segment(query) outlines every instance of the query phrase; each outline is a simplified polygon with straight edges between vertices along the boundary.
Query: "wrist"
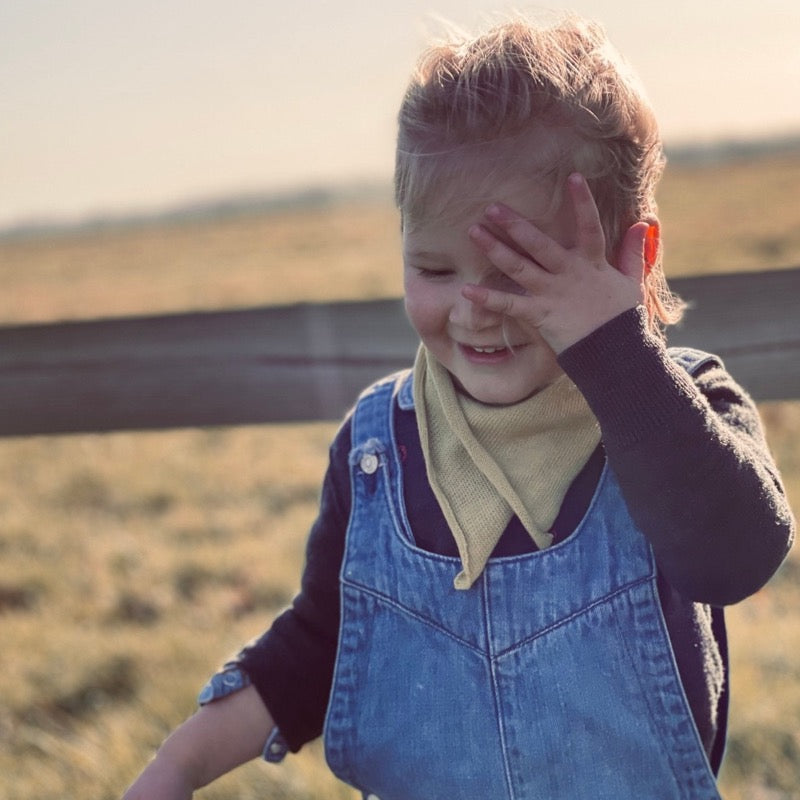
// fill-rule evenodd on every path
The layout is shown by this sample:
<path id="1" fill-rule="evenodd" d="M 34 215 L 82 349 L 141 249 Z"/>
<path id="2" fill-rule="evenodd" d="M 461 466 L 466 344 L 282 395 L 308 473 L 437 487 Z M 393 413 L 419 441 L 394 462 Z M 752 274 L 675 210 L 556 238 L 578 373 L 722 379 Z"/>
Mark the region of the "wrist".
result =
<path id="1" fill-rule="evenodd" d="M 583 342 L 592 338 L 596 333 L 620 318 L 630 314 L 643 306 L 633 303 L 609 310 L 600 318 L 593 319 L 571 320 L 569 327 L 559 331 L 547 332 L 543 325 L 541 333 L 559 358 L 565 353 Z"/>

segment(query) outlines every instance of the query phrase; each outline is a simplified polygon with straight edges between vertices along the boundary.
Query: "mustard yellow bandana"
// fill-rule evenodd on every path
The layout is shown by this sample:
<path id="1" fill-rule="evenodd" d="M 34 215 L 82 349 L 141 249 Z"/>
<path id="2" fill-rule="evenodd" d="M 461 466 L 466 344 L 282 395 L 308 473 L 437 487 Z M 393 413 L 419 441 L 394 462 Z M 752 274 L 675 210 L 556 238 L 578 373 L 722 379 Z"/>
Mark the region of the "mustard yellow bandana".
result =
<path id="1" fill-rule="evenodd" d="M 565 374 L 527 400 L 508 406 L 489 406 L 456 391 L 449 372 L 421 345 L 414 364 L 414 397 L 420 437 L 429 482 L 455 538 L 463 568 L 453 581 L 456 589 L 467 589 L 476 581 L 512 516 L 516 514 L 538 547 L 545 550 L 553 541 L 549 531 L 557 515 L 566 492 L 600 441 L 599 424 L 576 386 Z"/>

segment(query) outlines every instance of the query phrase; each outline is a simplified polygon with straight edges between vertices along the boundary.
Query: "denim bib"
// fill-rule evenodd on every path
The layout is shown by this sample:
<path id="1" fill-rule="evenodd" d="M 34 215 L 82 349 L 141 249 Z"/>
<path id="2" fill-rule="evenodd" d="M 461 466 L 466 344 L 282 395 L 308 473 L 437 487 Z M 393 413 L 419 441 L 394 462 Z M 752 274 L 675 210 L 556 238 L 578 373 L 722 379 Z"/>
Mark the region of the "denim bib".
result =
<path id="1" fill-rule="evenodd" d="M 391 800 L 618 800 L 631 798 L 709 800 L 720 798 L 680 680 L 657 595 L 655 562 L 650 546 L 631 520 L 612 472 L 606 466 L 585 517 L 568 539 L 544 551 L 490 560 L 472 588 L 463 592 L 452 587 L 461 562 L 416 548 L 405 513 L 399 454 L 393 433 L 393 408 L 413 406 L 410 375 L 404 373 L 377 384 L 361 396 L 353 415 L 351 457 L 352 507 L 341 574 L 341 624 L 336 664 L 324 735 L 327 760 L 334 774 L 369 797 Z M 697 367 L 705 355 L 685 350 L 671 355 L 688 368 Z"/>

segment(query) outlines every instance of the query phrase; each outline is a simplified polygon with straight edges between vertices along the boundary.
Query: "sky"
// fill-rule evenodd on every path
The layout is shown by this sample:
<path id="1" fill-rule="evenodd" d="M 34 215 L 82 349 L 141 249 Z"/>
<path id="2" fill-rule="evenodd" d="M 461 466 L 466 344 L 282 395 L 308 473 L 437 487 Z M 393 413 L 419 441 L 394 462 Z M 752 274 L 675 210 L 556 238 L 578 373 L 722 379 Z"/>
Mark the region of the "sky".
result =
<path id="1" fill-rule="evenodd" d="M 260 0 L 5 0 L 0 5 L 0 226 L 50 219 L 77 220 L 85 216 L 150 211 L 231 194 L 282 191 L 305 186 L 378 179 L 390 180 L 396 111 L 415 58 L 436 28 L 436 15 L 469 28 L 510 8 L 502 3 L 479 0 Z M 800 133 L 800 4 L 795 0 L 724 1 L 720 0 L 672 0 L 666 5 L 615 0 L 546 4 L 547 8 L 573 10 L 603 23 L 611 38 L 640 75 L 659 118 L 666 144 Z M 517 2 L 514 9 L 537 9 Z"/>

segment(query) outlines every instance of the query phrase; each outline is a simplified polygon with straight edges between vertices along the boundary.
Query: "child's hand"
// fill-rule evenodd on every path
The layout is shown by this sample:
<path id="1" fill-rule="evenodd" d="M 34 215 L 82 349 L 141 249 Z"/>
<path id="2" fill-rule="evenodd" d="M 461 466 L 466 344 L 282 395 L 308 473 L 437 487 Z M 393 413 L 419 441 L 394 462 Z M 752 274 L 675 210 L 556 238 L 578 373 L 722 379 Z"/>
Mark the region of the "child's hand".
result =
<path id="1" fill-rule="evenodd" d="M 516 246 L 516 250 L 501 241 L 484 226 L 473 225 L 469 236 L 497 268 L 525 290 L 523 295 L 471 284 L 462 288 L 463 295 L 475 304 L 510 317 L 524 328 L 538 332 L 558 354 L 616 316 L 644 302 L 644 241 L 649 225 L 639 221 L 625 233 L 621 244 L 616 268 L 609 264 L 605 254 L 606 242 L 596 205 L 585 179 L 575 172 L 567 181 L 575 219 L 575 247 L 565 247 L 538 229 L 534 224 L 504 205 L 489 206 L 485 218 L 503 231 Z"/>

